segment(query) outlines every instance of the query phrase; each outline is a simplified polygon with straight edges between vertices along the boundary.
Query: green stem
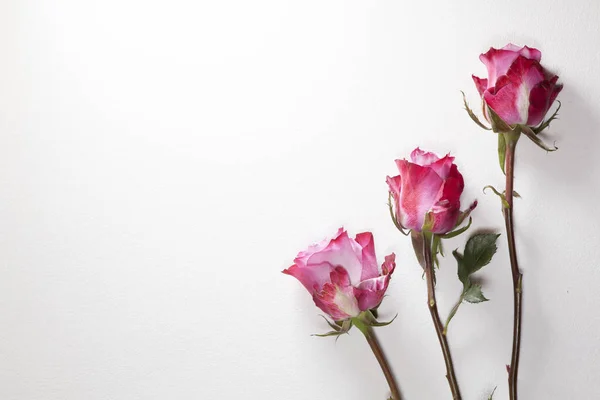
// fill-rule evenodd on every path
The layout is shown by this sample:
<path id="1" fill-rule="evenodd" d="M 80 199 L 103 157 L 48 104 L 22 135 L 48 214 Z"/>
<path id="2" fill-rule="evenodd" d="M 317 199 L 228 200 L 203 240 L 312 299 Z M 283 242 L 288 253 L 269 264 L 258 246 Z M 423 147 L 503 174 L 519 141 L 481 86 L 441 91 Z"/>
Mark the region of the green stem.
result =
<path id="1" fill-rule="evenodd" d="M 446 375 L 454 400 L 462 400 L 454 370 L 453 363 L 448 343 L 444 331 L 443 325 L 439 316 L 435 295 L 435 288 L 431 239 L 425 234 L 423 234 L 423 252 L 425 264 L 425 274 L 427 283 L 428 295 L 428 306 L 445 361 L 447 373 Z"/>
<path id="2" fill-rule="evenodd" d="M 517 400 L 517 392 L 518 370 L 520 354 L 522 295 L 522 275 L 519 269 L 517 258 L 513 219 L 514 171 L 515 152 L 518 136 L 513 138 L 506 136 L 506 157 L 505 164 L 506 180 L 505 197 L 509 207 L 503 207 L 503 212 L 506 228 L 513 285 L 514 318 L 513 323 L 513 341 L 511 361 L 508 380 L 510 400 Z"/>
<path id="3" fill-rule="evenodd" d="M 455 315 L 459 307 L 462 303 L 464 300 L 464 294 L 461 293 L 461 295 L 459 299 L 450 312 L 450 313 L 444 326 L 443 334 L 446 335 L 447 333 L 448 327 L 450 322 Z"/>
<path id="4" fill-rule="evenodd" d="M 397 383 L 388 362 L 372 327 L 369 326 L 365 326 L 365 330 L 361 329 L 375 356 L 380 365 L 391 391 L 392 396 L 392 400 L 401 400 L 401 397 L 398 384 Z"/>

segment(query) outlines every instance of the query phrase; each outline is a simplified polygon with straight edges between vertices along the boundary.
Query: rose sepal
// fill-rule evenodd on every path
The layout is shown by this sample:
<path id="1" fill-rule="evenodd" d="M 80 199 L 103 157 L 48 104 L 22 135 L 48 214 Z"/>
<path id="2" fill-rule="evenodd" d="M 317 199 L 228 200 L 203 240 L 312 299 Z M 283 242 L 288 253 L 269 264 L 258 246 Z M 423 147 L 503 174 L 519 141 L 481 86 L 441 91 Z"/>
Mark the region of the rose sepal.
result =
<path id="1" fill-rule="evenodd" d="M 536 135 L 540 133 L 545 129 L 549 127 L 550 124 L 553 120 L 558 119 L 558 113 L 561 107 L 561 102 L 557 100 L 558 106 L 554 113 L 553 113 L 551 117 L 546 120 L 542 121 L 538 127 L 532 128 Z"/>
<path id="2" fill-rule="evenodd" d="M 357 316 L 341 321 L 331 321 L 321 314 L 321 316 L 333 330 L 322 334 L 314 334 L 311 336 L 324 337 L 329 337 L 334 336 L 338 337 L 349 332 L 352 326 L 356 326 L 364 335 L 367 327 L 381 327 L 389 325 L 396 319 L 397 315 L 389 321 L 382 322 L 378 321 L 375 315 L 377 313 L 376 308 L 372 310 L 367 310 L 362 312 Z"/>
<path id="3" fill-rule="evenodd" d="M 480 121 L 476 114 L 475 114 L 469 106 L 466 97 L 465 92 L 461 91 L 463 97 L 463 101 L 464 107 L 468 114 L 471 119 L 480 127 L 485 130 L 492 130 L 492 128 L 488 127 Z"/>
<path id="4" fill-rule="evenodd" d="M 362 312 L 356 317 L 351 318 L 352 324 L 358 328 L 365 336 L 368 336 L 369 327 L 381 327 L 389 325 L 396 319 L 397 315 L 389 321 L 383 322 L 378 321 L 377 319 L 370 310 L 367 310 Z"/>

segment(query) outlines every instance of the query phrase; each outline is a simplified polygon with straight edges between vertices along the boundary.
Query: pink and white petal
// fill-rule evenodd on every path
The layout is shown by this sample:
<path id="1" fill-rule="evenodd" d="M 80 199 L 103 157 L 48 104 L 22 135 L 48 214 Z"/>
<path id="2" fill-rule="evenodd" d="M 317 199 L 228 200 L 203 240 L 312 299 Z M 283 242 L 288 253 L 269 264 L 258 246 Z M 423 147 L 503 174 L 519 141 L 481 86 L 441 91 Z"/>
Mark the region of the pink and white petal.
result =
<path id="1" fill-rule="evenodd" d="M 522 48 L 522 47 L 516 45 L 512 43 L 508 43 L 508 44 L 501 48 L 501 50 L 506 50 L 516 52 L 520 52 Z"/>
<path id="2" fill-rule="evenodd" d="M 544 81 L 535 86 L 530 93 L 529 104 L 530 102 L 529 111 L 529 117 L 527 123 L 530 126 L 538 125 L 544 118 L 559 92 L 561 91 L 563 85 L 556 85 L 556 80 L 559 78 L 555 76 L 551 81 Z"/>
<path id="3" fill-rule="evenodd" d="M 520 54 L 517 52 L 508 50 L 491 48 L 488 52 L 480 55 L 480 59 L 486 67 L 488 71 L 488 87 L 492 87 L 495 86 L 498 78 L 506 74 L 511 65 Z"/>
<path id="4" fill-rule="evenodd" d="M 455 158 L 449 154 L 435 162 L 428 166 L 431 168 L 443 179 L 446 179 L 449 175 L 452 168 L 454 164 L 453 163 Z"/>
<path id="5" fill-rule="evenodd" d="M 496 86 L 495 90 L 487 90 L 484 94 L 484 101 L 501 119 L 509 125 L 520 124 L 526 123 L 528 117 L 521 115 L 522 110 L 518 108 L 517 102 L 521 94 L 519 86 L 512 85 L 505 77 L 499 82 L 503 84 L 500 88 L 500 84 Z M 528 113 L 526 109 L 524 113 Z"/>
<path id="6" fill-rule="evenodd" d="M 440 159 L 436 154 L 432 152 L 428 152 L 424 151 L 418 147 L 412 151 L 410 155 L 411 161 L 416 164 L 423 166 L 427 166 L 439 160 Z"/>
<path id="7" fill-rule="evenodd" d="M 526 46 L 520 47 L 510 43 L 501 49 L 506 50 L 514 51 L 519 53 L 519 55 L 523 56 L 529 59 L 533 59 L 537 61 L 541 61 L 541 52 L 537 49 Z"/>
<path id="8" fill-rule="evenodd" d="M 507 73 L 510 80 L 516 83 L 520 81 L 524 83 L 529 90 L 541 82 L 546 81 L 545 71 L 538 61 L 519 56 L 515 61 Z"/>
<path id="9" fill-rule="evenodd" d="M 433 225 L 431 229 L 432 233 L 443 234 L 449 232 L 454 229 L 455 226 L 460 215 L 460 198 L 464 185 L 462 176 L 459 173 L 458 176 L 449 178 L 445 181 L 440 199 L 431 209 L 431 214 L 433 218 Z"/>
<path id="10" fill-rule="evenodd" d="M 347 319 L 352 316 L 341 310 L 335 302 L 337 290 L 333 284 L 327 283 L 320 292 L 315 292 L 313 295 L 313 300 L 316 306 L 328 315 L 335 321 L 339 321 Z"/>
<path id="11" fill-rule="evenodd" d="M 402 179 L 402 190 L 400 194 L 398 214 L 400 215 L 400 223 L 408 229 L 413 229 L 420 232 L 424 221 L 425 215 L 437 200 L 443 181 L 435 171 L 431 168 L 422 166 L 403 160 L 396 160 Z"/>
<path id="12" fill-rule="evenodd" d="M 545 79 L 545 73 L 538 61 L 519 56 L 511 66 L 506 74 L 506 78 L 511 82 L 512 86 L 516 88 L 515 107 L 518 111 L 520 116 L 519 119 L 521 124 L 526 124 L 529 119 L 530 101 L 530 93 L 532 89 Z"/>
<path id="13" fill-rule="evenodd" d="M 330 241 L 329 245 L 321 251 L 310 256 L 306 261 L 307 265 L 319 265 L 325 263 L 329 263 L 334 267 L 341 266 L 347 270 L 352 284 L 357 284 L 360 280 L 362 272 L 362 254 L 360 246 L 348 236 L 347 232 L 344 231 L 334 239 Z"/>
<path id="14" fill-rule="evenodd" d="M 320 252 L 324 250 L 329 246 L 330 246 L 331 242 L 335 240 L 339 237 L 345 232 L 343 228 L 339 228 L 336 234 L 331 238 L 327 238 L 321 241 L 316 243 L 309 246 L 306 250 L 299 252 L 294 261 L 297 266 L 301 267 L 305 267 L 308 259 L 314 254 Z"/>
<path id="15" fill-rule="evenodd" d="M 390 278 L 388 275 L 378 277 L 363 281 L 358 287 L 354 288 L 354 294 L 358 302 L 358 306 L 361 311 L 364 311 L 372 309 L 378 306 L 381 302 L 384 296 L 388 286 Z"/>
<path id="16" fill-rule="evenodd" d="M 355 297 L 357 298 L 359 307 L 361 311 L 369 310 L 378 306 L 382 300 L 388 287 L 391 276 L 395 268 L 395 254 L 393 253 L 385 257 L 385 261 L 382 267 L 384 274 L 380 276 L 363 281 L 354 290 Z"/>
<path id="17" fill-rule="evenodd" d="M 454 204 L 450 204 L 448 200 L 443 200 L 434 205 L 431 211 L 431 217 L 433 221 L 431 232 L 438 234 L 444 234 L 453 230 L 460 214 L 460 209 Z"/>
<path id="18" fill-rule="evenodd" d="M 477 77 L 474 75 L 472 75 L 472 78 L 481 97 L 483 94 L 484 93 L 488 86 L 488 80 Z"/>
<path id="19" fill-rule="evenodd" d="M 382 265 L 382 274 L 385 275 L 391 275 L 394 271 L 396 266 L 395 259 L 395 253 L 392 253 L 384 257 L 384 262 Z"/>
<path id="20" fill-rule="evenodd" d="M 362 266 L 361 281 L 372 278 L 377 277 L 379 274 L 375 251 L 374 241 L 373 236 L 371 232 L 364 232 L 356 235 L 355 241 L 361 246 L 362 250 Z"/>
<path id="21" fill-rule="evenodd" d="M 350 278 L 348 272 L 342 267 L 336 267 L 331 272 L 330 278 L 331 283 L 326 284 L 320 292 L 314 294 L 313 298 L 316 305 L 329 315 L 335 320 L 340 320 L 357 316 L 360 312 L 357 300 L 354 294 L 354 289 L 350 283 Z"/>
<path id="22" fill-rule="evenodd" d="M 334 267 L 325 261 L 324 263 L 301 267 L 300 265 L 295 264 L 282 271 L 285 274 L 295 277 L 311 294 L 316 291 L 320 291 L 323 286 L 330 281 L 330 274 Z"/>

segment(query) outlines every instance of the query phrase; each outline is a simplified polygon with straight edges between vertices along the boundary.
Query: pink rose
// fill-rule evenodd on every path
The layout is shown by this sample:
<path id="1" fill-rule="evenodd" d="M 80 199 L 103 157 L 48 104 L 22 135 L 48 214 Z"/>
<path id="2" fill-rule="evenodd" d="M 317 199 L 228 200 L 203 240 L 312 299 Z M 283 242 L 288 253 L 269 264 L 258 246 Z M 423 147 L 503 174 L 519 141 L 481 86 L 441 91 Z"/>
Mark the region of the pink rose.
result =
<path id="1" fill-rule="evenodd" d="M 395 202 L 395 216 L 398 223 L 404 228 L 419 232 L 423 230 L 438 234 L 444 234 L 454 229 L 468 214 L 477 205 L 476 201 L 471 205 L 470 209 L 462 214 L 460 210 L 460 199 L 464 186 L 463 178 L 453 162 L 455 158 L 448 155 L 440 159 L 435 153 L 421 151 L 418 147 L 410 155 L 412 162 L 405 159 L 396 161 L 400 174 L 393 177 L 386 177 L 390 192 Z"/>
<path id="2" fill-rule="evenodd" d="M 297 255 L 292 266 L 282 272 L 298 279 L 311 294 L 316 305 L 334 320 L 339 321 L 358 316 L 363 311 L 369 310 L 377 307 L 382 300 L 395 267 L 395 257 L 393 253 L 385 257 L 385 261 L 382 266 L 382 274 L 378 270 L 372 233 L 366 232 L 358 234 L 355 239 L 351 239 L 341 227 L 333 239 L 327 239 L 317 244 L 311 246 Z"/>
<path id="3" fill-rule="evenodd" d="M 544 69 L 540 64 L 541 54 L 539 50 L 525 46 L 521 48 L 512 44 L 508 44 L 501 49 L 490 48 L 488 52 L 480 55 L 480 59 L 488 69 L 488 79 L 483 79 L 473 76 L 477 88 L 485 103 L 507 124 L 512 126 L 519 125 L 535 126 L 541 122 L 562 88 L 562 84 L 557 84 L 558 77 Z M 484 106 L 484 112 L 489 122 L 490 119 Z"/>

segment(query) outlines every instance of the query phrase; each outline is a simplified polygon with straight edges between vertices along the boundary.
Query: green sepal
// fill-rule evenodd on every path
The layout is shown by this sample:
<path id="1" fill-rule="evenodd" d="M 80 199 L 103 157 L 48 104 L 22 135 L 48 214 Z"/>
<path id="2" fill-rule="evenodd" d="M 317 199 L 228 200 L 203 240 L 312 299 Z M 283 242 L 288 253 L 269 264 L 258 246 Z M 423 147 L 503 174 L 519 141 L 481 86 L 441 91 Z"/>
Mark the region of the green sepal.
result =
<path id="1" fill-rule="evenodd" d="M 513 131 L 513 128 L 501 119 L 490 106 L 486 104 L 488 115 L 489 115 L 492 128 L 493 131 L 497 133 L 504 133 Z"/>
<path id="2" fill-rule="evenodd" d="M 352 323 L 366 336 L 370 335 L 369 334 L 369 325 L 367 325 L 363 319 L 359 317 L 355 317 L 351 318 Z"/>
<path id="3" fill-rule="evenodd" d="M 348 320 L 331 322 L 325 317 L 321 315 L 333 330 L 329 332 L 322 334 L 312 334 L 311 336 L 323 337 L 327 337 L 334 336 L 338 337 L 341 335 L 348 333 L 352 326 L 352 322 L 349 318 Z"/>
<path id="4" fill-rule="evenodd" d="M 471 119 L 480 127 L 486 130 L 490 130 L 492 129 L 484 125 L 470 108 L 467 102 L 465 94 L 463 91 L 461 91 L 463 98 L 464 107 L 468 114 Z"/>
<path id="5" fill-rule="evenodd" d="M 504 209 L 505 208 L 510 208 L 510 206 L 504 194 L 502 193 L 501 193 L 491 185 L 488 185 L 483 188 L 483 193 L 485 193 L 486 189 L 491 189 L 501 200 Z"/>
<path id="6" fill-rule="evenodd" d="M 495 392 L 497 388 L 496 386 L 490 394 L 487 400 L 493 400 L 493 397 Z"/>
<path id="7" fill-rule="evenodd" d="M 393 193 L 389 192 L 388 199 L 388 205 L 391 218 L 395 226 L 403 235 L 408 236 L 410 232 L 406 232 L 405 229 L 397 219 L 395 214 L 394 211 L 392 203 L 392 194 Z"/>
<path id="8" fill-rule="evenodd" d="M 320 315 L 333 330 L 338 332 L 340 331 L 342 327 L 343 321 L 332 322 L 323 315 Z"/>
<path id="9" fill-rule="evenodd" d="M 522 126 L 522 133 L 524 134 L 531 140 L 539 147 L 549 152 L 550 152 L 558 150 L 558 146 L 554 145 L 553 144 L 554 148 L 552 148 L 545 144 L 536 134 L 530 127 L 526 126 Z"/>
<path id="10" fill-rule="evenodd" d="M 477 284 L 471 284 L 468 289 L 463 292 L 463 296 L 464 300 L 470 303 L 474 304 L 484 302 L 489 300 L 483 295 L 481 286 Z"/>
<path id="11" fill-rule="evenodd" d="M 561 102 L 557 100 L 558 104 L 558 106 L 556 110 L 550 118 L 542 122 L 538 127 L 532 128 L 533 131 L 536 135 L 540 133 L 545 129 L 549 127 L 550 124 L 553 120 L 558 119 L 558 113 L 561 107 Z"/>
<path id="12" fill-rule="evenodd" d="M 441 240 L 441 236 L 439 235 L 433 234 L 432 245 L 432 252 L 434 264 L 439 268 L 439 263 L 438 254 L 439 254 L 443 257 L 444 257 L 443 246 Z"/>
<path id="13" fill-rule="evenodd" d="M 467 225 L 461 228 L 447 233 L 442 235 L 439 235 L 440 238 L 445 239 L 449 239 L 457 236 L 468 230 L 472 223 L 472 217 L 469 217 L 469 221 Z"/>
<path id="14" fill-rule="evenodd" d="M 505 175 L 505 170 L 506 148 L 506 140 L 504 134 L 500 133 L 498 135 L 498 155 L 500 167 L 504 175 Z"/>
<path id="15" fill-rule="evenodd" d="M 389 325 L 396 319 L 397 315 L 389 321 L 383 322 L 378 321 L 372 313 L 372 312 L 368 310 L 362 312 L 356 317 L 351 318 L 350 320 L 354 326 L 356 326 L 364 335 L 368 335 L 368 331 L 370 327 L 381 327 Z"/>
<path id="16" fill-rule="evenodd" d="M 411 231 L 411 239 L 414 251 L 417 259 L 422 268 L 425 269 L 426 267 L 425 258 L 423 253 L 424 241 L 423 235 L 421 232 Z"/>
<path id="17" fill-rule="evenodd" d="M 425 215 L 424 221 L 422 225 L 421 230 L 423 232 L 430 232 L 433 228 L 435 221 L 434 217 L 433 212 L 427 212 Z"/>

